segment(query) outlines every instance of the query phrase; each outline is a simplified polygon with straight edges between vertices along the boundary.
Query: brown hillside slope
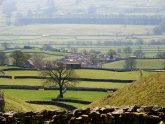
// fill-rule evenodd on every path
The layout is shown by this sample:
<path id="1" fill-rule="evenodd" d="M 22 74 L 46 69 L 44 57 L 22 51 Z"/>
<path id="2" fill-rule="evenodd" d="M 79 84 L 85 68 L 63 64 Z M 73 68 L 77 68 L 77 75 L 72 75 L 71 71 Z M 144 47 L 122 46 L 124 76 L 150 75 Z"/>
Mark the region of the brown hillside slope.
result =
<path id="1" fill-rule="evenodd" d="M 110 94 L 104 98 L 91 104 L 90 107 L 99 106 L 109 105 L 116 106 L 133 105 L 158 105 L 164 107 L 165 107 L 165 72 L 160 73 L 156 74 L 155 74 L 136 82 L 125 87 L 119 90 L 112 94 Z"/>

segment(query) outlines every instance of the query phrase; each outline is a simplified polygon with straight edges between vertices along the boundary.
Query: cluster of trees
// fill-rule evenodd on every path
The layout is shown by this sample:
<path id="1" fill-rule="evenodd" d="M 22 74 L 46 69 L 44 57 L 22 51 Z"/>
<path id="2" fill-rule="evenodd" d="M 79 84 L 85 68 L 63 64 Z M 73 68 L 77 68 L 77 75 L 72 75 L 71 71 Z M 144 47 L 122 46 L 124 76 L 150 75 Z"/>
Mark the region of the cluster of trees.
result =
<path id="1" fill-rule="evenodd" d="M 165 52 L 158 51 L 157 56 L 159 58 L 165 59 Z"/>
<path id="2" fill-rule="evenodd" d="M 11 60 L 12 58 L 13 65 L 20 67 L 25 67 L 27 61 L 30 59 L 32 60 L 35 68 L 38 69 L 42 69 L 44 66 L 44 70 L 41 71 L 40 75 L 44 77 L 49 77 L 45 79 L 42 79 L 45 81 L 45 85 L 50 84 L 52 83 L 57 85 L 59 88 L 59 96 L 57 97 L 63 98 L 63 94 L 64 94 L 63 90 L 67 88 L 69 86 L 75 86 L 78 82 L 75 78 L 73 81 L 73 78 L 78 77 L 75 73 L 73 69 L 69 68 L 67 68 L 65 64 L 59 62 L 51 61 L 45 62 L 43 58 L 43 55 L 39 54 L 35 54 L 31 55 L 29 54 L 25 54 L 19 50 L 16 50 L 10 54 Z M 0 65 L 7 64 L 7 60 L 8 58 L 5 53 L 1 52 L 0 53 Z M 0 73 L 1 75 L 1 71 Z"/>
<path id="3" fill-rule="evenodd" d="M 62 45 L 66 45 L 68 46 L 75 45 L 82 46 L 80 45 L 87 46 L 96 45 L 96 46 L 100 45 L 98 46 L 123 46 L 138 45 L 165 45 L 165 39 L 159 40 L 152 40 L 148 42 L 146 42 L 142 39 L 132 37 L 132 38 L 130 37 L 130 40 L 121 40 L 120 41 L 118 40 L 113 41 L 109 40 L 103 41 L 93 42 L 87 41 L 83 41 L 67 42 L 63 42 Z M 135 39 L 134 40 L 133 42 L 131 39 Z"/>
<path id="4" fill-rule="evenodd" d="M 30 24 L 36 23 L 47 24 L 61 24 L 65 23 L 74 24 L 126 24 L 131 25 L 129 24 L 138 25 L 152 25 L 159 24 L 161 21 L 161 17 L 159 16 L 143 16 L 139 15 L 139 16 L 130 15 L 126 16 L 127 15 L 121 16 L 122 15 L 114 16 L 101 16 L 93 15 L 91 18 L 91 15 L 85 14 L 77 15 L 71 16 L 73 15 L 66 15 L 62 18 L 63 17 L 57 17 L 49 16 L 54 14 L 52 13 L 57 10 L 56 9 L 52 11 L 51 10 L 57 7 L 53 6 L 52 8 L 53 4 L 52 5 L 47 8 L 49 9 L 45 9 L 44 12 L 46 12 L 47 14 L 45 17 L 45 13 L 43 13 L 44 15 L 39 14 L 40 18 L 31 18 L 25 16 L 17 19 L 17 24 L 25 25 Z M 41 10 L 41 14 L 43 11 L 43 10 Z M 49 12 L 51 13 L 49 14 L 48 12 Z M 45 18 L 46 16 L 48 18 Z M 37 15 L 35 16 L 37 17 Z"/>
<path id="5" fill-rule="evenodd" d="M 161 23 L 159 24 L 161 25 L 156 26 L 154 29 L 154 34 L 160 35 L 161 34 L 165 32 L 165 21 Z"/>
<path id="6" fill-rule="evenodd" d="M 127 58 L 125 61 L 124 68 L 127 69 L 128 69 L 132 70 L 136 68 L 136 63 L 137 65 L 136 59 L 132 58 Z"/>
<path id="7" fill-rule="evenodd" d="M 20 51 L 20 50 L 17 50 L 13 51 L 8 57 L 4 52 L 0 52 L 0 65 L 6 65 L 10 64 L 20 67 L 29 67 L 29 64 L 32 64 L 33 67 L 37 69 L 42 69 L 44 65 L 45 62 L 44 57 L 42 54 L 27 54 L 26 52 L 26 54 Z"/>
<path id="8" fill-rule="evenodd" d="M 141 47 L 139 47 L 136 51 L 135 49 L 134 53 L 131 47 L 126 47 L 123 49 L 123 53 L 124 53 L 128 56 L 133 53 L 133 55 L 137 57 L 138 58 L 143 58 L 144 57 L 144 53 Z M 117 50 L 118 51 L 111 49 L 107 52 L 108 57 L 109 55 L 112 60 L 114 57 L 114 56 L 118 55 L 119 58 L 122 51 L 119 47 Z"/>

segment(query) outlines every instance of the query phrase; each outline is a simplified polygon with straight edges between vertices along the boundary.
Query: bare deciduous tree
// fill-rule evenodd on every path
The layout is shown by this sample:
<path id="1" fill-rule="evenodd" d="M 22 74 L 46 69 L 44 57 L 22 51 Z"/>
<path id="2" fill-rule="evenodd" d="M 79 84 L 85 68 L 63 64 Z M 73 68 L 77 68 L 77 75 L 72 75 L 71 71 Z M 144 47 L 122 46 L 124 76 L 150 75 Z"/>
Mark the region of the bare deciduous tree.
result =
<path id="1" fill-rule="evenodd" d="M 70 86 L 75 86 L 78 81 L 74 79 L 73 81 L 73 78 L 77 77 L 73 69 L 69 68 L 66 68 L 65 64 L 58 62 L 47 62 L 46 66 L 46 70 L 44 70 L 41 72 L 41 76 L 46 77 L 48 78 L 44 79 L 45 83 L 54 83 L 59 86 L 59 97 L 62 98 L 63 98 L 63 89 L 64 89 Z"/>
<path id="2" fill-rule="evenodd" d="M 132 70 L 136 68 L 136 63 L 137 65 L 136 61 L 137 60 L 133 58 L 129 58 L 125 60 L 125 63 L 124 68 L 127 69 L 131 69 Z"/>
<path id="3" fill-rule="evenodd" d="M 35 68 L 38 69 L 42 69 L 44 65 L 44 55 L 40 54 L 33 54 L 32 56 L 32 60 Z"/>

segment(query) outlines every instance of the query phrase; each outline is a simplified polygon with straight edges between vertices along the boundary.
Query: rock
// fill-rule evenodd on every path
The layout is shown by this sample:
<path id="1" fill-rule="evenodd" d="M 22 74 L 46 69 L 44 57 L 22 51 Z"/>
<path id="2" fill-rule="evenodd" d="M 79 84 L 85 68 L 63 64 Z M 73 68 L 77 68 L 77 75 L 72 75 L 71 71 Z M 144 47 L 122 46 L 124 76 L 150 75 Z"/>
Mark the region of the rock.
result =
<path id="1" fill-rule="evenodd" d="M 80 114 L 89 114 L 90 112 L 90 108 L 82 108 L 81 111 L 82 113 Z"/>
<path id="2" fill-rule="evenodd" d="M 81 116 L 82 112 L 80 109 L 75 109 L 73 112 L 73 116 L 77 117 Z"/>
<path id="3" fill-rule="evenodd" d="M 158 115 L 162 120 L 165 120 L 165 113 L 161 112 L 159 112 Z"/>
<path id="4" fill-rule="evenodd" d="M 70 124 L 74 124 L 76 118 L 74 117 L 72 117 L 69 121 L 68 123 Z"/>
<path id="5" fill-rule="evenodd" d="M 88 115 L 81 115 L 82 118 L 85 123 L 89 122 L 90 119 Z"/>
<path id="6" fill-rule="evenodd" d="M 102 114 L 105 114 L 111 112 L 112 112 L 116 109 L 112 108 L 103 108 L 105 107 L 102 108 L 98 111 Z"/>
<path id="7" fill-rule="evenodd" d="M 139 107 L 135 105 L 134 106 L 130 106 L 127 111 L 128 112 L 136 112 Z"/>
<path id="8" fill-rule="evenodd" d="M 153 106 L 145 106 L 144 108 L 144 112 L 148 112 L 146 113 L 152 112 L 152 110 Z"/>
<path id="9" fill-rule="evenodd" d="M 92 111 L 89 115 L 90 118 L 100 118 L 100 113 L 96 111 Z"/>
<path id="10" fill-rule="evenodd" d="M 164 110 L 162 108 L 156 105 L 154 107 L 153 105 L 152 111 L 157 112 L 162 112 Z"/>
<path id="11" fill-rule="evenodd" d="M 53 120 L 49 121 L 45 121 L 44 124 L 55 124 L 53 121 Z"/>
<path id="12" fill-rule="evenodd" d="M 125 111 L 122 109 L 118 109 L 113 112 L 112 111 L 112 115 L 123 114 Z"/>
<path id="13" fill-rule="evenodd" d="M 32 116 L 36 114 L 32 112 L 31 112 L 27 112 L 23 115 L 28 116 Z"/>

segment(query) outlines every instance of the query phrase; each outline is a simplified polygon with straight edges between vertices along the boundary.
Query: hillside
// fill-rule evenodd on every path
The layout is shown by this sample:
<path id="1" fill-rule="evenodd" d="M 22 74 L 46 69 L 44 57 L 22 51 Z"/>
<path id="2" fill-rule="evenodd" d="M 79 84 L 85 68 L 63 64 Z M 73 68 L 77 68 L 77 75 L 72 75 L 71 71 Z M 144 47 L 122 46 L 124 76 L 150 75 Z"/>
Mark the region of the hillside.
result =
<path id="1" fill-rule="evenodd" d="M 9 16 L 11 14 L 10 11 L 11 10 L 15 12 L 11 13 L 16 16 L 21 16 L 33 14 L 43 16 L 62 15 L 77 15 L 84 14 L 82 15 L 89 14 L 107 15 L 112 14 L 130 14 L 128 15 L 135 14 L 161 14 L 165 12 L 165 4 L 164 0 L 121 0 L 123 1 L 115 0 L 104 0 L 100 1 L 96 0 L 45 0 L 41 1 L 35 0 L 4 0 L 2 4 L 5 11 Z"/>
<path id="2" fill-rule="evenodd" d="M 159 24 L 160 22 L 160 18 L 165 15 L 165 4 L 164 0 L 138 0 L 140 1 L 132 0 L 121 0 L 123 1 L 115 0 L 104 0 L 100 1 L 94 0 L 45 0 L 41 1 L 35 0 L 3 0 L 5 1 L 1 2 L 0 9 L 0 15 L 7 19 L 5 24 L 9 25 L 12 24 L 18 25 L 27 24 L 41 23 L 42 24 L 62 23 L 91 24 L 91 23 L 102 24 L 138 24 Z M 111 18 L 113 19 L 106 19 L 107 17 Z M 94 18 L 95 19 L 90 19 L 90 18 Z"/>
<path id="3" fill-rule="evenodd" d="M 29 104 L 17 98 L 15 98 L 11 96 L 5 94 L 5 111 L 16 111 L 21 112 L 36 111 L 40 111 L 44 109 L 50 109 L 52 110 L 57 108 L 56 106 L 52 106 L 40 105 L 35 105 Z"/>
<path id="4" fill-rule="evenodd" d="M 160 73 L 153 75 L 150 76 L 127 86 L 119 90 L 114 93 L 109 95 L 102 99 L 93 103 L 90 105 L 91 107 L 98 106 L 110 105 L 115 106 L 133 105 L 157 105 L 165 107 L 165 72 L 161 72 L 163 73 Z"/>

